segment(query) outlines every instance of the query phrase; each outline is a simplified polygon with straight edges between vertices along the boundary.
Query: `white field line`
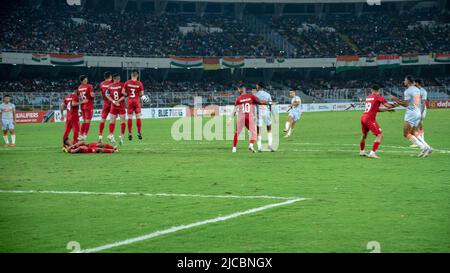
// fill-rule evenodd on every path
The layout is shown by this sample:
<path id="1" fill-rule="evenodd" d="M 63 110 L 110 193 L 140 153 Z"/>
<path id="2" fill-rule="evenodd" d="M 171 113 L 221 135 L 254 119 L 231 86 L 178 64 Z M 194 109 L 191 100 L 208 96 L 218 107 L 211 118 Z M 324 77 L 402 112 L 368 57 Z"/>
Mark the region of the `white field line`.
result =
<path id="1" fill-rule="evenodd" d="M 291 204 L 305 200 L 304 198 L 298 198 L 296 199 L 289 200 L 279 203 L 271 204 L 227 215 L 196 222 L 190 224 L 177 226 L 162 230 L 157 231 L 144 235 L 104 245 L 98 247 L 85 249 L 80 251 L 82 253 L 90 253 L 97 252 L 117 247 L 131 244 L 149 239 L 183 230 L 185 230 L 205 225 L 224 221 L 246 215 L 255 213 L 272 208 Z"/>
<path id="2" fill-rule="evenodd" d="M 161 197 L 179 197 L 202 198 L 219 198 L 226 199 L 224 198 L 237 199 L 262 199 L 285 200 L 289 200 L 298 199 L 298 197 L 289 197 L 273 196 L 263 195 L 257 196 L 235 195 L 215 195 L 193 194 L 167 193 L 147 193 L 125 192 L 101 192 L 79 191 L 64 191 L 42 190 L 0 190 L 0 193 L 5 193 L 28 194 L 48 194 L 83 195 L 98 195 L 121 196 L 138 196 Z"/>

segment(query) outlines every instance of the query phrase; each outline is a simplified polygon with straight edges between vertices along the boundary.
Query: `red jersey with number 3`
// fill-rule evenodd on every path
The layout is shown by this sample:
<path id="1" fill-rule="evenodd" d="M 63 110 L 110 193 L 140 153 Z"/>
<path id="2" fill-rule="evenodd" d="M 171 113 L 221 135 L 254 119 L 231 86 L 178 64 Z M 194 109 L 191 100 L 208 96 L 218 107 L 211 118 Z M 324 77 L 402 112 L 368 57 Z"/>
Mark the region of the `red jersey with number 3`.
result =
<path id="1" fill-rule="evenodd" d="M 127 101 L 134 100 L 139 102 L 140 100 L 139 101 L 141 91 L 143 91 L 144 90 L 142 82 L 138 80 L 127 80 L 124 85 L 124 89 L 126 90 L 127 96 Z"/>
<path id="2" fill-rule="evenodd" d="M 254 107 L 257 103 L 258 102 L 258 98 L 252 94 L 243 94 L 238 97 L 237 98 L 234 105 L 239 107 L 239 113 L 238 111 L 239 116 L 244 116 L 245 114 L 245 117 L 254 115 L 255 107 Z"/>
<path id="3" fill-rule="evenodd" d="M 67 95 L 64 100 L 64 104 L 66 105 L 67 115 L 67 120 L 69 120 L 73 118 L 74 117 L 78 117 L 79 106 L 73 106 L 73 102 L 77 102 L 79 101 L 78 96 L 72 93 L 68 95 Z"/>
<path id="4" fill-rule="evenodd" d="M 80 98 L 81 102 L 82 101 L 86 99 L 88 100 L 88 102 L 81 105 L 81 109 L 84 110 L 93 110 L 93 103 L 94 97 L 90 94 L 94 92 L 93 86 L 90 84 L 81 84 L 77 89 L 77 93 Z"/>
<path id="5" fill-rule="evenodd" d="M 361 115 L 361 120 L 375 120 L 381 104 L 387 103 L 385 99 L 379 94 L 371 94 L 366 98 L 365 105 L 365 110 L 362 116 Z"/>

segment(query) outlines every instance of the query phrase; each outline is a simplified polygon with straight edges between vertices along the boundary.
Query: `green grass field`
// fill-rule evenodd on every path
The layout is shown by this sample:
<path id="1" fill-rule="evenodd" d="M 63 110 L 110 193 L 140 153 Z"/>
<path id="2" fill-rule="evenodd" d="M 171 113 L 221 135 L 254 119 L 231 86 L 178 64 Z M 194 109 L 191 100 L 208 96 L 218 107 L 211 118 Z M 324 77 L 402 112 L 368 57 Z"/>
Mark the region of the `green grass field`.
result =
<path id="1" fill-rule="evenodd" d="M 90 249 L 176 227 L 288 201 L 298 197 L 306 200 L 258 211 L 223 221 L 217 221 L 105 249 L 106 252 L 370 252 L 366 246 L 369 241 L 379 241 L 382 252 L 450 252 L 450 110 L 430 110 L 425 124 L 427 140 L 436 150 L 429 158 L 416 158 L 418 151 L 411 148 L 402 135 L 403 112 L 381 113 L 378 119 L 386 136 L 378 153 L 381 160 L 359 158 L 360 112 L 305 113 L 292 137 L 288 139 L 281 138 L 278 152 L 250 154 L 246 149 L 248 141 L 240 141 L 237 154 L 231 154 L 231 141 L 172 141 L 170 129 L 174 119 L 145 120 L 143 124 L 144 142 L 127 141 L 118 154 L 66 154 L 61 152 L 60 141 L 63 131 L 63 124 L 17 125 L 17 148 L 0 148 L 0 252 L 69 252 L 66 246 L 69 241 L 78 241 L 82 249 Z M 168 195 L 163 196 L 104 194 L 91 193 L 107 192 L 189 194 L 185 196 Z M 254 198 L 222 198 L 223 195 L 288 197 L 288 199 Z M 98 130 L 98 122 L 91 125 L 90 140 L 95 142 Z M 16 191 L 65 191 L 58 194 L 53 192 L 29 193 Z M 370 136 L 367 147 L 371 147 L 374 136 Z M 280 118 L 284 125 L 286 115 Z"/>

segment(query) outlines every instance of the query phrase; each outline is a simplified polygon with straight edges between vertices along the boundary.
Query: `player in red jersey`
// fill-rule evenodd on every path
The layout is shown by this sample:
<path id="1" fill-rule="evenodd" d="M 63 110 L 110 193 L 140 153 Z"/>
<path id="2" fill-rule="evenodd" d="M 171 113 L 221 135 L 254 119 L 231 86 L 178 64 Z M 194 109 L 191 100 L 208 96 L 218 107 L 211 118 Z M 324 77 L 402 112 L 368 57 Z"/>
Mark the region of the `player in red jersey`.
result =
<path id="1" fill-rule="evenodd" d="M 125 82 L 123 92 L 123 94 L 127 96 L 127 104 L 128 126 L 128 138 L 131 142 L 132 138 L 132 124 L 133 112 L 136 117 L 136 122 L 138 133 L 138 139 L 142 141 L 141 126 L 142 128 L 141 117 L 141 110 L 140 97 L 144 95 L 144 90 L 142 82 L 137 79 L 139 75 L 137 70 L 133 70 L 131 73 L 131 79 Z"/>
<path id="2" fill-rule="evenodd" d="M 88 132 L 90 127 L 90 123 L 93 115 L 94 105 L 93 107 L 94 93 L 94 89 L 92 85 L 88 83 L 88 77 L 85 75 L 81 75 L 79 78 L 81 83 L 78 88 L 77 91 L 81 101 L 87 100 L 87 103 L 82 104 L 81 107 L 83 122 L 82 126 L 81 124 L 80 140 L 86 140 Z"/>
<path id="3" fill-rule="evenodd" d="M 360 142 L 360 156 L 366 156 L 370 158 L 380 158 L 375 154 L 383 138 L 383 134 L 377 121 L 376 120 L 376 116 L 378 112 L 382 112 L 387 111 L 393 112 L 394 105 L 387 103 L 386 101 L 379 93 L 380 87 L 374 84 L 371 89 L 371 94 L 366 98 L 365 103 L 365 110 L 361 117 L 361 122 L 362 134 Z M 365 147 L 365 143 L 369 130 L 376 136 L 373 146 L 369 155 L 366 154 L 364 149 Z M 388 109 L 380 109 L 381 104 L 385 106 Z"/>
<path id="4" fill-rule="evenodd" d="M 118 115 L 119 115 L 121 123 L 121 134 L 119 137 L 121 145 L 124 141 L 124 135 L 126 126 L 125 121 L 125 111 L 124 100 L 125 98 L 122 92 L 123 88 L 123 84 L 120 80 L 120 74 L 113 74 L 113 83 L 109 87 L 108 91 L 106 92 L 106 96 L 111 103 L 110 115 L 109 134 L 108 138 L 110 142 L 114 145 L 115 144 L 114 133 L 116 120 Z"/>
<path id="5" fill-rule="evenodd" d="M 248 149 L 253 152 L 255 152 L 253 145 L 255 141 L 256 136 L 255 119 L 255 104 L 266 104 L 267 102 L 258 99 L 255 95 L 251 94 L 247 94 L 245 87 L 242 86 L 238 88 L 239 95 L 236 100 L 235 103 L 234 115 L 238 114 L 237 127 L 234 136 L 232 153 L 236 152 L 236 146 L 238 141 L 238 137 L 242 130 L 244 126 L 249 130 L 250 134 L 250 143 Z"/>
<path id="6" fill-rule="evenodd" d="M 63 151 L 67 153 L 113 153 L 118 152 L 118 148 L 107 144 L 99 143 L 95 142 L 86 144 L 83 140 L 79 142 L 74 144 L 68 139 L 64 141 L 63 146 Z"/>
<path id="7" fill-rule="evenodd" d="M 105 80 L 100 84 L 99 89 L 101 93 L 103 100 L 103 106 L 101 115 L 101 119 L 99 127 L 99 142 L 102 142 L 102 137 L 106 119 L 107 118 L 111 108 L 111 102 L 106 96 L 106 92 L 108 91 L 109 87 L 112 83 L 112 76 L 111 72 L 108 71 L 104 73 L 104 78 Z"/>
<path id="8" fill-rule="evenodd" d="M 61 103 L 60 108 L 62 120 L 64 120 L 64 114 L 63 110 L 66 109 L 67 112 L 65 117 L 66 123 L 65 131 L 63 137 L 63 141 L 67 141 L 71 130 L 73 130 L 73 139 L 75 143 L 78 141 L 79 131 L 79 106 L 88 102 L 85 100 L 80 102 L 78 95 L 78 90 L 74 90 L 74 92 L 66 96 L 63 102 Z"/>

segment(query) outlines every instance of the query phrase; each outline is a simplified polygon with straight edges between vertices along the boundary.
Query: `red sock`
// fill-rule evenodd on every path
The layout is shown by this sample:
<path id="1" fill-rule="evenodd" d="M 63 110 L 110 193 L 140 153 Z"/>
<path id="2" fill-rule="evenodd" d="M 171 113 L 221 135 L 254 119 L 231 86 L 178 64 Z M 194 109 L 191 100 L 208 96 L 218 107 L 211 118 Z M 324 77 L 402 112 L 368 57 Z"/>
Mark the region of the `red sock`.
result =
<path id="1" fill-rule="evenodd" d="M 99 128 L 99 134 L 102 135 L 103 135 L 103 131 L 105 126 L 105 122 L 100 122 L 100 127 L 99 125 L 100 130 Z"/>
<path id="2" fill-rule="evenodd" d="M 374 142 L 373 146 L 371 151 L 374 152 L 376 152 L 381 143 L 379 142 Z"/>
<path id="3" fill-rule="evenodd" d="M 82 123 L 80 131 L 81 136 L 82 135 L 84 135 L 85 127 L 85 123 Z"/>
<path id="4" fill-rule="evenodd" d="M 109 149 L 114 149 L 114 147 L 113 146 L 108 144 L 104 144 L 104 146 L 103 144 L 104 148 Z"/>
<path id="5" fill-rule="evenodd" d="M 360 150 L 363 151 L 365 147 L 365 142 L 360 142 Z"/>
<path id="6" fill-rule="evenodd" d="M 121 123 L 121 134 L 124 135 L 126 127 L 126 124 L 125 123 Z"/>
<path id="7" fill-rule="evenodd" d="M 142 119 L 138 118 L 136 120 L 138 133 L 140 134 L 141 132 L 142 125 L 141 120 Z"/>
<path id="8" fill-rule="evenodd" d="M 103 153 L 114 153 L 114 150 L 110 149 L 103 149 Z"/>
<path id="9" fill-rule="evenodd" d="M 237 132 L 235 132 L 233 142 L 233 147 L 236 147 L 238 141 L 238 137 Z"/>
<path id="10" fill-rule="evenodd" d="M 109 126 L 109 133 L 112 134 L 114 133 L 115 127 L 115 123 L 110 123 Z"/>
<path id="11" fill-rule="evenodd" d="M 85 128 L 84 135 L 87 135 L 90 127 L 90 123 L 85 123 Z"/>
<path id="12" fill-rule="evenodd" d="M 132 131 L 132 119 L 128 119 L 127 123 L 128 121 L 128 131 L 131 135 Z"/>

